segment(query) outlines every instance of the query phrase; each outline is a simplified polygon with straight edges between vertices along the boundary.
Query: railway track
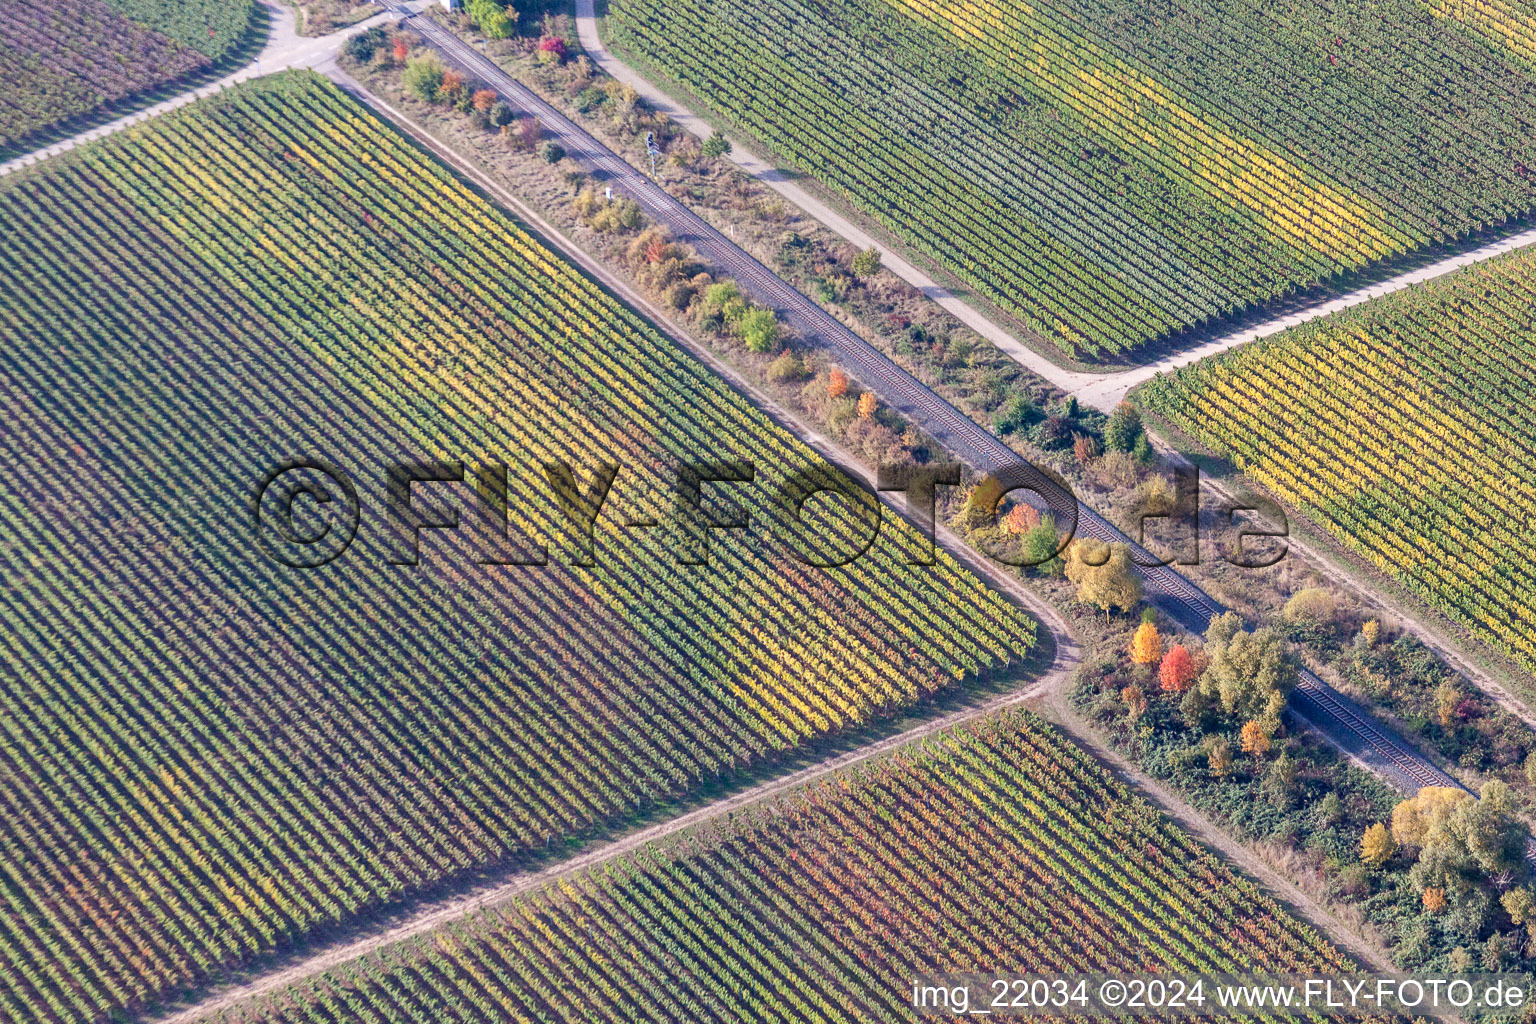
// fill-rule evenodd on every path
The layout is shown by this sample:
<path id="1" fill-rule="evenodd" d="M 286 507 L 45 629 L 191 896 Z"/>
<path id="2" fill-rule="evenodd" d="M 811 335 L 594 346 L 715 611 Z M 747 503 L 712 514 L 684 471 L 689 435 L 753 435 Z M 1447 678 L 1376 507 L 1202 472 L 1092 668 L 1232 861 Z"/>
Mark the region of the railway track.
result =
<path id="1" fill-rule="evenodd" d="M 1128 544 L 1148 600 L 1188 630 L 1202 633 L 1225 608 L 1072 495 L 1070 491 L 979 426 L 741 248 L 655 182 L 496 65 L 481 52 L 429 18 L 417 17 L 399 0 L 375 0 L 396 14 L 425 42 L 520 113 L 538 118 L 543 128 L 596 177 L 636 202 L 652 221 L 666 226 L 674 237 L 693 246 L 705 260 L 729 273 L 747 295 L 773 309 L 804 339 L 816 339 L 836 354 L 842 365 L 889 406 L 917 424 L 958 457 L 981 472 L 1002 474 L 1009 483 L 1028 489 L 1030 504 L 1055 516 L 1059 527 L 1105 542 Z M 1425 785 L 1460 785 L 1415 751 L 1406 748 L 1310 671 L 1304 669 L 1291 708 L 1403 790 L 1411 791 Z"/>

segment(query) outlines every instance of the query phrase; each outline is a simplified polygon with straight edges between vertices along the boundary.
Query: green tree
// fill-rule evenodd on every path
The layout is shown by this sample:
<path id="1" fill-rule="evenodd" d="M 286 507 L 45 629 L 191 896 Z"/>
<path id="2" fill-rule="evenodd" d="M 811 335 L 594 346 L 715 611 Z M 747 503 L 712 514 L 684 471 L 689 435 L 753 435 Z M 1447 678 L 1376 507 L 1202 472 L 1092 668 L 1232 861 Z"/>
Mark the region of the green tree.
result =
<path id="1" fill-rule="evenodd" d="M 1138 441 L 1144 434 L 1139 412 L 1127 402 L 1121 402 L 1108 419 L 1104 431 L 1104 445 L 1108 451 L 1132 452 Z"/>
<path id="2" fill-rule="evenodd" d="M 779 321 L 771 310 L 759 307 L 755 307 L 748 310 L 739 317 L 735 330 L 750 352 L 762 354 L 771 350 L 779 337 Z"/>
<path id="3" fill-rule="evenodd" d="M 856 254 L 851 261 L 851 269 L 854 275 L 859 278 L 867 278 L 872 276 L 880 270 L 882 262 L 882 254 L 878 248 L 871 247 Z"/>
<path id="4" fill-rule="evenodd" d="M 1026 563 L 1043 575 L 1058 575 L 1063 571 L 1064 561 L 1059 552 L 1060 542 L 1055 526 L 1053 518 L 1047 516 L 1023 535 L 1022 542 L 1022 553 Z"/>
<path id="5" fill-rule="evenodd" d="M 1288 752 L 1282 752 L 1270 766 L 1261 784 L 1261 791 L 1274 807 L 1281 810 L 1290 810 L 1296 793 L 1297 771 L 1295 762 Z"/>
<path id="6" fill-rule="evenodd" d="M 560 144 L 551 139 L 542 143 L 540 150 L 540 155 L 545 162 L 552 164 L 557 163 L 566 156 L 566 152 Z"/>
<path id="7" fill-rule="evenodd" d="M 1337 792 L 1330 791 L 1316 804 L 1315 814 L 1319 824 L 1326 826 L 1335 826 L 1342 822 L 1344 817 L 1344 810 L 1342 801 Z"/>
<path id="8" fill-rule="evenodd" d="M 703 157 L 710 159 L 715 159 L 723 156 L 731 152 L 732 146 L 722 133 L 716 131 L 702 145 L 701 150 Z"/>
<path id="9" fill-rule="evenodd" d="M 435 56 L 428 54 L 411 58 L 408 62 L 402 79 L 405 90 L 415 97 L 429 103 L 435 103 L 445 74 L 445 68 Z"/>
<path id="10" fill-rule="evenodd" d="M 1196 688 L 1217 708 L 1236 721 L 1258 720 L 1271 734 L 1278 730 L 1287 695 L 1297 682 L 1297 669 L 1286 653 L 1279 638 L 1272 629 L 1262 628 L 1250 633 L 1241 629 L 1241 619 L 1236 613 L 1228 612 L 1213 619 L 1207 631 L 1205 649 L 1209 662 Z"/>
<path id="11" fill-rule="evenodd" d="M 509 16 L 503 5 L 495 0 L 467 0 L 465 10 L 484 36 L 491 39 L 501 39 L 508 38 L 514 33 L 516 26 L 515 17 Z"/>

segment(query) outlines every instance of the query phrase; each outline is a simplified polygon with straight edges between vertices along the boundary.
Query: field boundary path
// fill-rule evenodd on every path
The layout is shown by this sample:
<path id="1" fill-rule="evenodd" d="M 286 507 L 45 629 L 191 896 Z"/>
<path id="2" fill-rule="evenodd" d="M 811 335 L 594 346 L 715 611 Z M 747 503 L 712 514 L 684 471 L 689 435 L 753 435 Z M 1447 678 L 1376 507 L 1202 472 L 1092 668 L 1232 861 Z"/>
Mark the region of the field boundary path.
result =
<path id="1" fill-rule="evenodd" d="M 259 0 L 271 20 L 266 44 L 251 62 L 217 79 L 22 155 L 0 164 L 0 177 L 73 149 L 80 145 L 117 133 L 133 125 L 162 115 L 241 82 L 293 68 L 311 67 L 333 57 L 347 39 L 377 25 L 391 23 L 399 18 L 399 12 L 385 12 L 325 36 L 307 37 L 298 35 L 296 10 L 278 0 Z M 413 12 L 425 8 L 433 0 L 415 0 L 401 6 Z"/>
<path id="2" fill-rule="evenodd" d="M 545 131 L 556 137 L 569 156 L 590 169 L 594 176 L 635 201 L 652 221 L 667 227 L 673 236 L 692 245 L 704 259 L 730 273 L 747 295 L 774 310 L 803 338 L 820 341 L 857 378 L 890 406 L 976 470 L 1001 474 L 1031 497 L 1025 500 L 1054 515 L 1058 524 L 1076 523 L 1076 533 L 1102 541 L 1128 544 L 1135 556 L 1148 600 L 1187 628 L 1203 634 L 1211 619 L 1227 609 L 1173 569 L 1159 563 L 1139 545 L 986 430 L 981 427 L 739 247 L 639 169 L 627 162 L 472 46 L 432 19 L 407 16 L 412 32 L 467 75 L 495 92 L 519 114 L 537 117 Z M 1305 668 L 1290 708 L 1341 749 L 1400 790 L 1410 793 L 1425 785 L 1460 785 L 1420 752 L 1406 745 L 1364 711 Z M 376 0 L 389 9 L 400 9 L 399 0 Z"/>
<path id="3" fill-rule="evenodd" d="M 1536 242 L 1536 229 L 1531 229 L 1366 286 L 1339 297 L 1319 301 L 1128 370 L 1104 373 L 1065 369 L 1024 344 L 981 311 L 974 308 L 829 205 L 789 179 L 786 172 L 733 140 L 728 158 L 836 234 L 863 249 L 873 246 L 882 250 L 883 265 L 1027 369 L 1088 406 L 1108 412 L 1124 399 L 1130 390 L 1158 375 L 1295 326 L 1403 289 Z M 705 120 L 609 51 L 601 37 L 594 0 L 574 0 L 578 37 L 584 51 L 605 73 L 635 89 L 648 103 L 695 136 L 706 139 L 714 130 Z"/>

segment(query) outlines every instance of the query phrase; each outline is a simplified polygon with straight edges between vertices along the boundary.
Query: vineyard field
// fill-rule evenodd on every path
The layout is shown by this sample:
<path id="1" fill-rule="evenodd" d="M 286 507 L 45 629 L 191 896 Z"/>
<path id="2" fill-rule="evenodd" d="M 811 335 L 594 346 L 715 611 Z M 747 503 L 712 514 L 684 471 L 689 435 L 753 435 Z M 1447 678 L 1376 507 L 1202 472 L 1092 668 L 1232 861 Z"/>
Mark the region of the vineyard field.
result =
<path id="1" fill-rule="evenodd" d="M 6 0 L 0 3 L 0 153 L 17 151 L 52 126 L 134 97 L 212 66 L 248 37 L 258 7 L 251 0 Z"/>
<path id="2" fill-rule="evenodd" d="M 1536 252 L 1526 248 L 1155 379 L 1141 392 L 1149 405 L 1314 520 L 1358 554 L 1467 627 L 1479 639 L 1512 654 L 1528 671 L 1536 671 L 1536 573 L 1522 553 L 1536 543 L 1536 427 L 1529 401 L 1536 378 Z"/>
<path id="3" fill-rule="evenodd" d="M 1020 672 L 1036 641 L 1034 621 L 940 551 L 933 565 L 913 564 L 917 531 L 889 515 L 868 551 L 837 569 L 802 565 L 779 539 L 794 519 L 778 488 L 800 474 L 835 483 L 842 473 L 324 79 L 291 71 L 240 86 L 3 180 L 0 194 L 0 423 L 9 475 L 0 506 L 0 1019 L 81 1024 L 145 1006 L 313 930 L 499 861 L 547 854 L 667 801 L 693 799 L 748 769 L 991 673 Z M 282 565 L 258 544 L 261 481 L 293 459 L 321 460 L 354 481 L 360 509 L 352 545 L 317 569 Z M 705 487 L 704 511 L 723 518 L 727 496 L 749 515 L 747 528 L 710 531 L 708 564 L 682 565 L 672 520 L 680 465 L 724 460 L 754 466 L 752 482 Z M 430 519 L 463 511 L 459 530 L 421 529 L 418 565 L 386 511 L 392 465 L 465 461 L 465 483 L 417 484 L 411 506 Z M 600 464 L 620 467 L 588 538 L 541 468 L 557 461 L 573 466 L 576 509 L 589 514 Z M 834 501 L 809 500 L 802 521 L 842 552 L 864 535 Z M 495 461 L 505 463 L 507 538 L 473 509 L 496 504 Z M 294 498 L 296 535 L 314 536 L 320 503 Z"/>
<path id="4" fill-rule="evenodd" d="M 1067 354 L 1087 358 L 1125 352 L 1207 326 L 1354 270 L 1525 217 L 1536 205 L 1536 66 L 1531 62 L 1530 19 L 1501 4 L 1381 0 L 1333 0 L 1282 9 L 1254 0 L 1145 5 L 1121 0 L 976 0 L 964 3 L 906 0 L 611 0 L 605 25 L 618 51 L 700 95 L 728 123 L 764 141 L 784 162 L 807 172 Z"/>
<path id="5" fill-rule="evenodd" d="M 489 1023 L 502 1021 L 831 1022 L 917 1020 L 909 1001 L 915 972 L 1011 970 L 1072 973 L 1098 970 L 1271 971 L 1343 969 L 1343 955 L 1205 852 L 1035 717 L 1010 711 L 829 781 L 773 806 L 592 870 L 522 899 L 215 1018 L 220 1024 Z"/>

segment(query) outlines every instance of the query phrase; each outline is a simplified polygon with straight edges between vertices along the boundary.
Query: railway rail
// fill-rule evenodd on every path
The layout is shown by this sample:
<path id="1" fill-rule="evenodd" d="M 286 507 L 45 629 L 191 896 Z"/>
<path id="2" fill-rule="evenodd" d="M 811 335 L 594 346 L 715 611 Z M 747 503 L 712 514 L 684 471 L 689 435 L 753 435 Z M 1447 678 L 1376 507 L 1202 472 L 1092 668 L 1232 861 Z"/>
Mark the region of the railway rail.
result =
<path id="1" fill-rule="evenodd" d="M 1029 503 L 1056 516 L 1058 524 L 1074 524 L 1076 534 L 1130 546 L 1148 600 L 1187 629 L 1204 633 L 1212 618 L 1227 610 L 1189 580 L 1157 559 L 1062 486 L 895 364 L 892 360 L 742 249 L 654 181 L 504 71 L 480 51 L 428 17 L 417 17 L 399 0 L 376 0 L 443 56 L 525 116 L 537 117 L 544 130 L 558 139 L 566 153 L 607 184 L 635 201 L 652 221 L 666 226 L 674 237 L 693 246 L 705 260 L 729 272 L 746 294 L 774 310 L 800 337 L 821 342 L 865 386 L 979 472 L 1005 474 L 1008 480 L 1033 493 Z M 1290 708 L 1399 788 L 1411 792 L 1424 785 L 1460 785 L 1416 751 L 1407 748 L 1311 671 L 1304 669 Z"/>

